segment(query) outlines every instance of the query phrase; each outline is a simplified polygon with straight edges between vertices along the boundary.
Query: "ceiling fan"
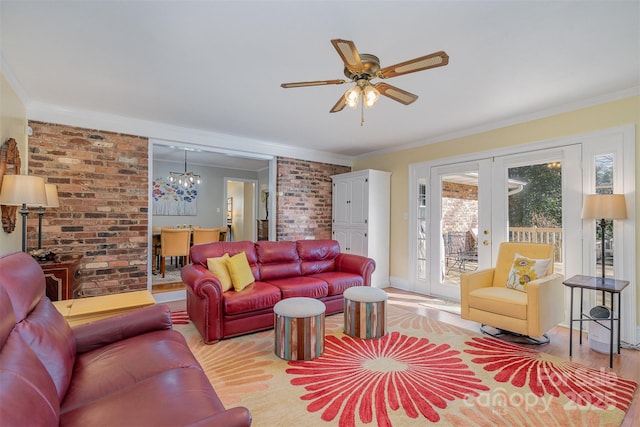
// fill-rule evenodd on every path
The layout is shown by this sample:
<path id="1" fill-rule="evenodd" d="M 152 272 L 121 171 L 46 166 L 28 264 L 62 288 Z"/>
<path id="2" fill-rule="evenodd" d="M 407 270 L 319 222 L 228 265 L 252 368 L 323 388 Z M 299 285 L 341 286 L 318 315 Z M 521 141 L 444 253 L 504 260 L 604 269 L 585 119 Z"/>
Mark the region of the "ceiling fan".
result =
<path id="1" fill-rule="evenodd" d="M 376 78 L 385 79 L 437 67 L 447 65 L 449 58 L 445 52 L 441 51 L 382 68 L 378 57 L 370 54 L 360 54 L 351 40 L 334 39 L 330 41 L 345 64 L 344 74 L 355 86 L 347 90 L 330 110 L 331 114 L 340 111 L 347 105 L 353 108 L 357 108 L 359 97 L 363 97 L 362 107 L 370 108 L 377 102 L 379 95 L 383 95 L 405 105 L 412 104 L 419 96 L 383 82 L 374 83 L 370 81 Z M 301 82 L 283 83 L 280 87 L 287 88 L 340 84 L 347 83 L 347 80 L 328 80 Z"/>

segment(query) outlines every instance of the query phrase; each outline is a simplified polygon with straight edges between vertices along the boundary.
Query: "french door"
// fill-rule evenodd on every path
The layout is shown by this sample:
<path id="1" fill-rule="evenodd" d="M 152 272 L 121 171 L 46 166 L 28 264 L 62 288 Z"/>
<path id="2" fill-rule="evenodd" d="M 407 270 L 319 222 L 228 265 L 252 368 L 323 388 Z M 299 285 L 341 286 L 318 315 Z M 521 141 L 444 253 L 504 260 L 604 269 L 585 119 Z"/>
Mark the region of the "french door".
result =
<path id="1" fill-rule="evenodd" d="M 459 300 L 459 278 L 462 273 L 494 265 L 500 241 L 519 241 L 553 243 L 556 247 L 556 271 L 563 272 L 568 261 L 577 272 L 581 261 L 578 253 L 565 256 L 564 245 L 566 239 L 580 239 L 580 191 L 567 191 L 581 188 L 580 149 L 577 145 L 531 152 L 443 164 L 431 164 L 417 165 L 411 172 L 418 197 L 415 219 L 417 226 L 415 245 L 416 266 L 412 280 L 414 291 Z M 565 218 L 573 218 L 570 224 Z"/>

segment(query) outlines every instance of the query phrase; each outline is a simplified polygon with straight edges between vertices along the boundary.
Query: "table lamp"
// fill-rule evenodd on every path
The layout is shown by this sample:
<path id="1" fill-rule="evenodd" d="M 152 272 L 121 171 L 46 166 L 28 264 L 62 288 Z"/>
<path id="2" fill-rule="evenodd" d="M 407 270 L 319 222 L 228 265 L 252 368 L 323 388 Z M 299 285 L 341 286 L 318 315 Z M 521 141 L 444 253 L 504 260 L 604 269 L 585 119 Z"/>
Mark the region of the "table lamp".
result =
<path id="1" fill-rule="evenodd" d="M 38 205 L 38 249 L 42 249 L 42 218 L 44 214 L 44 208 L 50 208 L 59 207 L 59 202 L 57 188 L 56 184 L 45 184 L 46 200 L 46 205 Z"/>
<path id="2" fill-rule="evenodd" d="M 2 180 L 2 187 L 0 190 L 0 205 L 17 206 L 21 206 L 19 212 L 22 217 L 22 251 L 27 252 L 27 243 L 26 235 L 28 210 L 26 206 L 33 206 L 46 205 L 47 201 L 46 196 L 45 183 L 43 178 L 30 175 L 5 175 Z"/>
<path id="3" fill-rule="evenodd" d="M 625 219 L 627 216 L 625 198 L 623 194 L 592 194 L 585 197 L 582 213 L 582 219 L 600 219 L 599 224 L 601 228 L 601 251 L 602 273 L 602 278 L 605 279 L 605 228 L 607 219 Z"/>

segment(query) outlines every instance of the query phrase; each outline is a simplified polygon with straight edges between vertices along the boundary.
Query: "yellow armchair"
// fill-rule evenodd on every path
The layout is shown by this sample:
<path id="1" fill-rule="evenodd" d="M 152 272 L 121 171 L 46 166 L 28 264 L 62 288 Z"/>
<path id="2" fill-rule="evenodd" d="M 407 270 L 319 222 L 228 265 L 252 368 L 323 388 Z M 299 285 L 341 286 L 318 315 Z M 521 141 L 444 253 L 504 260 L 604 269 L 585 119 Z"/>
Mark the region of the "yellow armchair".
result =
<path id="1" fill-rule="evenodd" d="M 481 323 L 483 332 L 496 336 L 504 332 L 509 332 L 527 337 L 531 342 L 543 344 L 549 341 L 546 332 L 564 320 L 564 302 L 563 275 L 553 272 L 554 248 L 551 244 L 519 243 L 506 242 L 501 243 L 495 268 L 485 269 L 461 274 L 461 318 Z M 528 282 L 524 292 L 507 287 L 507 280 L 516 254 L 535 259 L 551 259 L 545 277 Z M 485 324 L 500 330 L 497 334 L 493 334 L 484 329 Z"/>

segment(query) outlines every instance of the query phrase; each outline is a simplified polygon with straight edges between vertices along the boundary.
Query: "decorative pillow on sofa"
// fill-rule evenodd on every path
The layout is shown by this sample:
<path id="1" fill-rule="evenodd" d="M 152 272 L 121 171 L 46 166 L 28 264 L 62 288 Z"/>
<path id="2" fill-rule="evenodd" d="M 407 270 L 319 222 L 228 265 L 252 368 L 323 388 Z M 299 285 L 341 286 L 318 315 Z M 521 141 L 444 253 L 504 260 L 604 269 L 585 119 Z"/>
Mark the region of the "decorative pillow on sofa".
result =
<path id="1" fill-rule="evenodd" d="M 214 258 L 208 258 L 207 261 L 208 270 L 216 276 L 220 282 L 222 287 L 223 292 L 228 290 L 233 287 L 227 264 L 227 260 L 231 257 L 226 253 L 222 257 Z"/>
<path id="2" fill-rule="evenodd" d="M 241 252 L 231 257 L 227 260 L 227 265 L 233 286 L 236 291 L 240 291 L 255 281 L 252 271 L 250 267 L 245 252 Z"/>
<path id="3" fill-rule="evenodd" d="M 547 271 L 552 260 L 550 259 L 531 259 L 516 253 L 514 259 L 514 261 L 508 276 L 507 284 L 507 288 L 515 289 L 519 291 L 526 292 L 526 285 L 532 281 L 546 276 Z"/>

